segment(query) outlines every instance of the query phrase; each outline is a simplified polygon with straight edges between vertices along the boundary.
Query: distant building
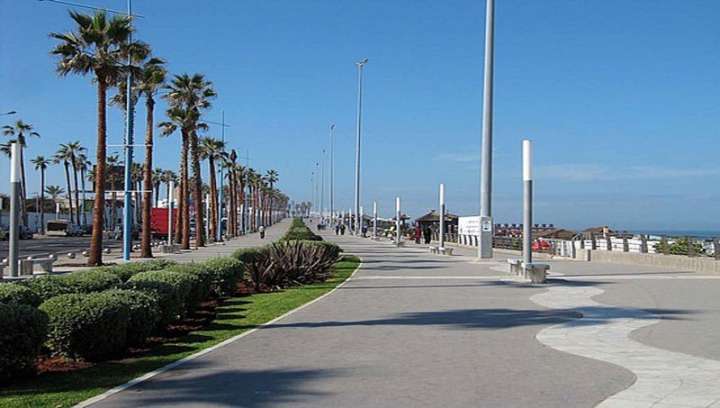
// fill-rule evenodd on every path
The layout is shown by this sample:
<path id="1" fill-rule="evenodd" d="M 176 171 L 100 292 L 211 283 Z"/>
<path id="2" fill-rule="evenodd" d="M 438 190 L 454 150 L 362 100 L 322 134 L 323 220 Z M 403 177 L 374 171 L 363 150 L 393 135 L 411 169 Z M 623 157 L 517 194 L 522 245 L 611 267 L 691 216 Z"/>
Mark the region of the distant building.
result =
<path id="1" fill-rule="evenodd" d="M 420 225 L 420 227 L 424 229 L 427 226 L 434 230 L 439 230 L 440 214 L 434 210 L 431 210 L 430 212 L 416 219 L 415 222 Z M 446 233 L 456 233 L 458 229 L 458 222 L 459 218 L 456 214 L 446 213 L 444 221 L 445 225 Z"/>

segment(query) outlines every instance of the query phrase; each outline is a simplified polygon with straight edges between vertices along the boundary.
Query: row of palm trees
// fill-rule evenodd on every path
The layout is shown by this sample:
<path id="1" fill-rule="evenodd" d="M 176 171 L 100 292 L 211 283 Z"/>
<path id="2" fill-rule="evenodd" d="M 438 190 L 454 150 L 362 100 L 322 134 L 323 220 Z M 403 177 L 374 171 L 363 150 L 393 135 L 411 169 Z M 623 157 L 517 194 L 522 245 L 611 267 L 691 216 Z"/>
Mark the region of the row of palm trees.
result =
<path id="1" fill-rule="evenodd" d="M 228 170 L 229 191 L 227 204 L 229 219 L 228 235 L 233 236 L 238 232 L 237 213 L 246 198 L 243 189 L 248 188 L 253 211 L 251 228 L 256 227 L 258 222 L 268 223 L 274 201 L 279 205 L 286 205 L 286 198 L 273 189 L 278 175 L 273 170 L 264 177 L 237 164 L 235 152 L 225 155 L 225 148 L 220 141 L 201 139 L 198 135 L 209 127 L 201 120 L 216 95 L 213 84 L 201 74 L 180 74 L 167 81 L 168 74 L 163 60 L 153 56 L 149 44 L 131 39 L 132 27 L 130 18 L 125 16 L 108 16 L 103 10 L 91 15 L 71 11 L 70 16 L 74 23 L 74 30 L 66 33 L 50 33 L 59 43 L 50 52 L 58 58 L 56 68 L 59 75 L 77 74 L 91 77 L 97 88 L 97 127 L 96 164 L 93 175 L 95 194 L 93 209 L 92 235 L 88 265 L 102 264 L 102 247 L 105 187 L 108 176 L 106 165 L 114 165 L 106 153 L 108 89 L 117 88 L 117 93 L 109 101 L 118 106 L 132 119 L 135 105 L 144 97 L 146 111 L 145 144 L 145 162 L 142 168 L 142 230 L 141 257 L 151 257 L 150 219 L 153 189 L 159 190 L 158 178 L 153 179 L 152 161 L 154 129 L 154 110 L 158 94 L 167 102 L 166 119 L 158 125 L 162 135 L 167 136 L 178 133 L 181 139 L 178 204 L 180 215 L 176 229 L 181 248 L 190 249 L 190 202 L 195 204 L 196 248 L 205 245 L 204 228 L 205 221 L 202 214 L 203 188 L 200 167 L 201 157 L 207 157 L 210 168 L 211 224 L 214 231 L 218 219 L 217 190 L 214 168 L 218 161 Z M 74 154 L 67 157 L 66 174 L 69 181 L 69 167 L 73 166 L 81 150 L 67 148 Z M 129 91 L 124 85 L 129 75 L 132 79 Z"/>

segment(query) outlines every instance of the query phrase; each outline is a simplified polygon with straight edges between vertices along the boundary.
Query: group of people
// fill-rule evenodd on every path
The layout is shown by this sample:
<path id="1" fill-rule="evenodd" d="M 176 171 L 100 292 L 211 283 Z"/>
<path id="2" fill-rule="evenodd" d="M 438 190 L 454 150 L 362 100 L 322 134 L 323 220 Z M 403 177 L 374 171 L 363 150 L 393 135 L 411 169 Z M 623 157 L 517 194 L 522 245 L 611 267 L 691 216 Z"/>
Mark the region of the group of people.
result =
<path id="1" fill-rule="evenodd" d="M 345 224 L 336 224 L 335 229 L 336 236 L 337 235 L 344 235 L 345 233 L 346 228 Z"/>
<path id="2" fill-rule="evenodd" d="M 432 230 L 428 225 L 423 229 L 419 224 L 415 226 L 414 236 L 416 244 L 420 244 L 423 238 L 425 244 L 430 244 L 432 239 Z"/>

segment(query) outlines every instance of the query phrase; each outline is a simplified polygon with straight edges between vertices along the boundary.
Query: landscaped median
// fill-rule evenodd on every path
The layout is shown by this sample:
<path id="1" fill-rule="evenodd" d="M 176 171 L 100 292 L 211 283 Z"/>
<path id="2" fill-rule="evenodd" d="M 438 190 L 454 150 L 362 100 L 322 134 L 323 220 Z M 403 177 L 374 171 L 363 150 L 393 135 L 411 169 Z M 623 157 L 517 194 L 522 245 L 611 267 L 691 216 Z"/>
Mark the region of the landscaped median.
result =
<path id="1" fill-rule="evenodd" d="M 240 250 L 231 257 L 213 259 L 203 263 L 180 264 L 158 261 L 130 264 L 29 280 L 21 284 L 0 284 L 0 368 L 0 406 L 55 407 L 71 406 L 151 371 L 198 352 L 267 322 L 328 292 L 347 279 L 360 263 L 357 257 L 341 257 L 341 249 L 330 243 L 308 239 L 309 230 L 300 232 L 302 223 L 297 221 L 282 240 L 267 246 Z"/>

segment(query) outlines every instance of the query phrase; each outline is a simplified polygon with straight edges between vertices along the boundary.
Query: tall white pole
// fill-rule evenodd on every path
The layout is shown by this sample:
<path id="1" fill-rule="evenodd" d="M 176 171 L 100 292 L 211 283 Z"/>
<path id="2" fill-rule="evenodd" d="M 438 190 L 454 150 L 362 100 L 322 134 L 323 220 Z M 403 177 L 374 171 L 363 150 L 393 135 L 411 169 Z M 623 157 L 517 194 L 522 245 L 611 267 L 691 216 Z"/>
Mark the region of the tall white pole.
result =
<path id="1" fill-rule="evenodd" d="M 329 190 L 330 188 L 329 206 L 330 204 L 331 225 L 335 225 L 334 214 L 334 132 L 335 124 L 330 125 L 330 183 Z"/>
<path id="2" fill-rule="evenodd" d="M 19 143 L 15 142 L 10 144 L 11 156 L 10 181 L 11 186 L 10 207 L 9 238 L 9 248 L 8 259 L 11 278 L 19 276 L 18 270 L 19 234 L 20 195 L 21 187 L 20 152 L 21 147 Z"/>
<path id="3" fill-rule="evenodd" d="M 493 80 L 494 58 L 494 0 L 486 0 L 486 22 L 484 68 L 483 120 L 482 148 L 481 159 L 481 187 L 480 220 L 481 225 L 478 246 L 478 258 L 492 258 L 493 254 L 492 242 L 493 234 L 493 226 L 491 206 L 492 194 L 492 157 L 493 103 Z"/>
<path id="4" fill-rule="evenodd" d="M 358 81 L 357 104 L 356 143 L 356 155 L 355 160 L 356 164 L 355 173 L 355 189 L 354 202 L 355 224 L 355 234 L 359 235 L 358 218 L 360 203 L 360 161 L 361 155 L 360 151 L 361 147 L 361 127 L 362 105 L 362 77 L 364 65 L 369 61 L 366 57 L 365 59 L 356 63 L 358 70 Z"/>
<path id="5" fill-rule="evenodd" d="M 358 226 L 359 224 L 360 235 L 362 235 L 362 230 L 364 226 L 364 221 L 363 219 L 364 215 L 364 211 L 362 206 L 360 206 L 359 217 Z"/>
<path id="6" fill-rule="evenodd" d="M 375 200 L 373 203 L 373 238 L 377 238 L 377 203 Z"/>
<path id="7" fill-rule="evenodd" d="M 208 220 L 210 219 L 210 205 L 209 194 L 205 194 L 205 219 Z M 205 225 L 205 233 L 208 240 L 211 238 L 209 238 L 210 228 L 210 222 L 206 222 Z"/>
<path id="8" fill-rule="evenodd" d="M 445 242 L 444 234 L 445 230 L 444 226 L 445 212 L 445 191 L 444 184 L 440 184 L 439 209 L 439 248 L 444 248 L 444 240 Z"/>
<path id="9" fill-rule="evenodd" d="M 401 237 L 400 228 L 401 224 L 400 220 L 401 216 L 400 197 L 396 197 L 396 245 L 399 246 Z"/>
<path id="10" fill-rule="evenodd" d="M 522 145 L 523 169 L 523 184 L 524 188 L 523 211 L 523 260 L 525 269 L 532 261 L 532 250 L 531 246 L 532 242 L 532 185 L 532 145 L 530 140 L 523 140 Z"/>
<path id="11" fill-rule="evenodd" d="M 168 241 L 167 239 L 168 245 L 173 245 L 173 236 L 172 232 L 173 226 L 173 211 L 174 199 L 173 195 L 174 189 L 174 183 L 171 179 L 168 184 Z"/>
<path id="12" fill-rule="evenodd" d="M 132 247 L 132 211 L 131 207 L 132 193 L 132 181 L 131 172 L 133 160 L 134 128 L 134 105 L 132 101 L 132 71 L 128 71 L 126 82 L 126 125 L 125 150 L 124 192 L 123 221 L 123 260 L 128 261 Z M 127 15 L 132 18 L 131 0 L 127 0 Z M 127 63 L 128 67 L 132 64 L 131 57 L 127 56 Z M 132 36 L 130 35 L 128 43 L 132 41 Z"/>
<path id="13" fill-rule="evenodd" d="M 325 180 L 324 176 L 325 164 L 325 149 L 323 149 L 321 159 L 321 177 L 320 200 L 320 219 L 322 223 L 325 216 L 325 204 L 324 200 L 325 188 Z"/>

